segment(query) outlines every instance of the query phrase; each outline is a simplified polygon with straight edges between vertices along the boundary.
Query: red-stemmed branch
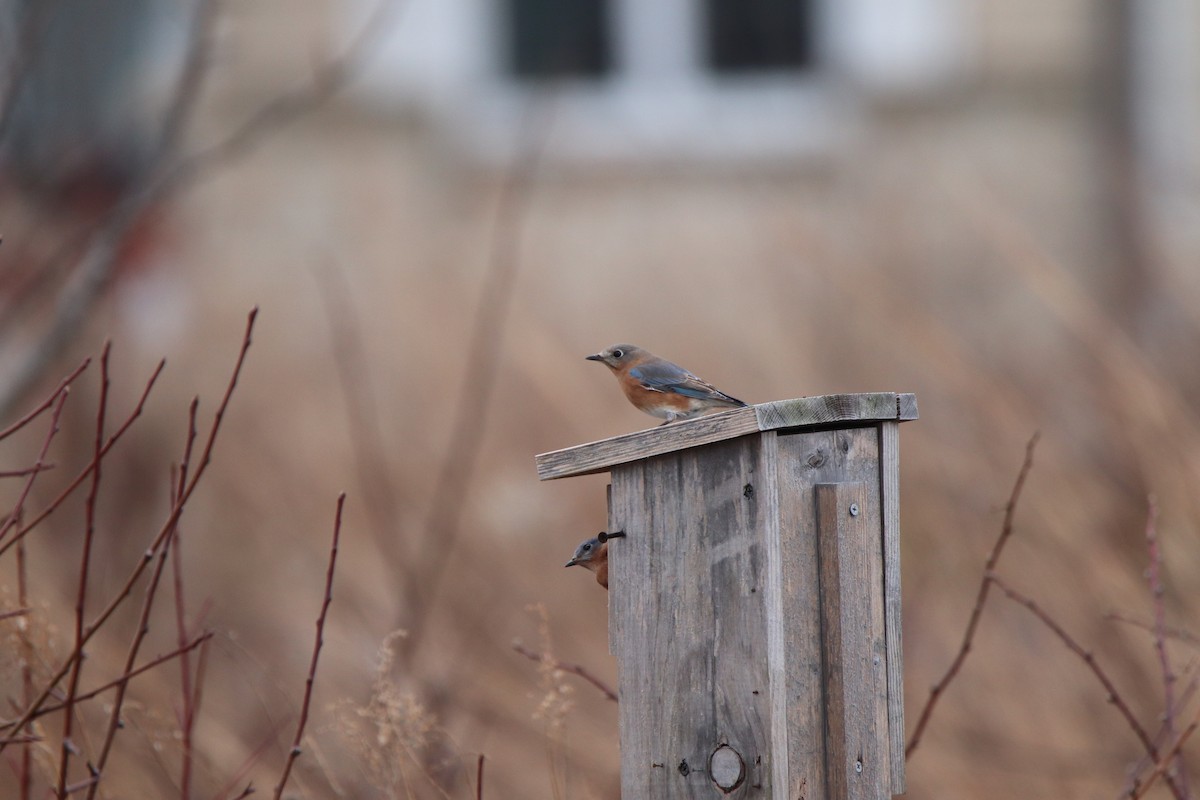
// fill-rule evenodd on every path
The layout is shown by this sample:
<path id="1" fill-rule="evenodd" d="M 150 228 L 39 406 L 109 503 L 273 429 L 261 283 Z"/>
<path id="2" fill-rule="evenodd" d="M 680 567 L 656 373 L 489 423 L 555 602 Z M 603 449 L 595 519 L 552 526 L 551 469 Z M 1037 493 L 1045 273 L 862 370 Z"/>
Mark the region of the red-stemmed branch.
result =
<path id="1" fill-rule="evenodd" d="M 1133 800 L 1138 800 L 1146 794 L 1158 778 L 1166 774 L 1172 762 L 1181 756 L 1183 746 L 1200 725 L 1200 708 L 1197 708 L 1190 722 L 1161 755 L 1154 768 L 1137 788 L 1130 790 L 1125 796 Z"/>
<path id="2" fill-rule="evenodd" d="M 1033 454 L 1040 435 L 1036 432 L 1027 443 L 1023 462 L 1007 502 L 1001 530 L 988 557 L 967 626 L 957 654 L 940 680 L 934 683 L 905 749 L 905 759 L 909 758 L 918 746 L 937 703 L 950 683 L 959 673 L 971 649 L 980 618 L 989 593 L 991 582 L 990 575 L 994 572 L 1004 547 L 1012 534 L 1015 510 L 1026 480 L 1033 463 Z"/>
<path id="3" fill-rule="evenodd" d="M 33 646 L 29 634 L 29 626 L 20 626 L 18 630 L 21 658 L 21 675 L 22 689 L 21 702 L 28 704 L 32 699 L 34 693 L 33 670 Z M 18 770 L 18 797 L 22 800 L 32 800 L 32 747 L 22 747 Z M 23 609 L 29 607 L 28 567 L 25 547 L 23 543 L 19 543 L 16 552 L 18 591 L 18 602 Z M 19 728 L 13 728 L 10 736 L 19 739 L 23 737 L 34 738 L 33 731 L 24 732 Z"/>
<path id="4" fill-rule="evenodd" d="M 108 363 L 111 350 L 111 341 L 106 341 L 101 356 L 101 380 L 96 419 L 93 452 L 93 467 L 84 509 L 85 521 L 74 617 L 74 647 L 79 656 L 73 659 L 67 686 L 58 779 L 56 794 L 58 798 L 66 798 L 70 758 L 74 748 L 72 738 L 75 711 L 74 707 L 83 665 L 83 643 L 86 609 L 87 589 L 89 580 L 91 556 L 95 537 L 95 508 L 102 476 L 101 461 L 101 451 L 105 437 L 105 425 L 110 384 Z"/>
<path id="5" fill-rule="evenodd" d="M 987 577 L 1010 599 L 1028 610 L 1045 626 L 1073 653 L 1080 658 L 1104 688 L 1107 700 L 1118 710 L 1143 747 L 1145 751 L 1156 764 L 1161 760 L 1161 755 L 1147 731 L 1137 718 L 1106 672 L 1100 665 L 1092 652 L 1083 647 L 1054 619 L 1033 600 L 1013 588 L 996 573 L 990 572 Z M 1170 772 L 1162 774 L 1170 787 L 1173 795 L 1179 800 L 1185 800 L 1185 796 Z"/>
<path id="6" fill-rule="evenodd" d="M 526 647 L 519 641 L 515 641 L 512 645 L 513 650 L 519 654 L 533 661 L 547 664 L 554 669 L 563 672 L 573 674 L 584 679 L 596 688 L 609 700 L 613 702 L 620 702 L 617 693 L 603 681 L 595 676 L 582 665 L 573 663 L 559 661 L 546 653 L 538 653 Z"/>
<path id="7" fill-rule="evenodd" d="M 45 464 L 48 451 L 54 438 L 58 432 L 62 411 L 69 394 L 69 387 L 62 387 L 58 393 L 52 407 L 50 422 L 38 456 L 33 466 L 34 470 L 30 473 L 13 507 L 0 529 L 0 540 L 4 539 L 19 523 L 23 516 L 24 507 L 36 480 L 42 471 L 41 467 Z M 0 547 L 0 557 L 15 542 L 20 540 L 24 530 L 22 529 Z"/>
<path id="8" fill-rule="evenodd" d="M 78 693 L 74 699 L 77 704 L 94 698 L 110 690 L 122 687 L 136 677 L 201 646 L 213 637 L 212 631 L 205 631 L 182 647 L 178 647 L 154 658 L 138 667 L 126 671 L 118 677 L 85 692 Z M 33 718 L 35 719 L 61 710 L 66 706 L 65 702 L 44 705 Z"/>
<path id="9" fill-rule="evenodd" d="M 47 507 L 30 521 L 21 525 L 14 535 L 0 546 L 0 558 L 4 555 L 8 550 L 58 509 L 63 503 L 90 475 L 96 464 L 94 458 L 50 503 Z M 140 397 L 133 410 L 124 421 L 107 440 L 101 450 L 101 457 L 107 454 L 142 413 L 146 402 L 154 385 L 164 369 L 166 364 L 165 359 L 160 361 L 146 384 Z M 4 529 L 0 529 L 1 540 L 10 524 L 6 521 Z M 14 523 L 20 515 L 14 512 L 8 519 Z M 60 396 L 65 398 L 65 393 Z"/>
<path id="10" fill-rule="evenodd" d="M 66 391 L 72 382 L 90 365 L 90 357 L 84 359 L 76 368 L 63 379 L 52 393 L 41 403 L 8 427 L 0 431 L 0 440 L 6 438 L 27 425 L 51 407 L 61 394 Z"/>
<path id="11" fill-rule="evenodd" d="M 274 790 L 274 800 L 280 800 L 296 760 L 302 752 L 301 745 L 308 716 L 320 653 L 323 645 L 323 634 L 328 610 L 332 600 L 332 590 L 342 524 L 342 517 L 346 495 L 343 491 L 338 497 L 337 501 L 330 554 L 326 576 L 324 598 L 316 623 L 316 634 L 297 727 L 291 748 L 286 759 L 280 779 Z"/>
<path id="12" fill-rule="evenodd" d="M 180 671 L 181 701 L 179 716 L 182 745 L 182 753 L 180 773 L 180 800 L 190 800 L 194 759 L 193 736 L 198 707 L 199 684 L 193 685 L 190 656 L 185 656 L 179 660 Z M 171 540 L 171 553 L 177 642 L 181 645 L 190 639 L 186 620 L 185 595 L 183 583 L 182 545 L 178 524 Z M 178 503 L 187 483 L 189 463 L 197 436 L 196 420 L 199 403 L 198 396 L 190 403 L 188 425 L 183 458 L 180 463 L 177 477 L 173 472 L 171 490 L 174 503 Z"/>
<path id="13" fill-rule="evenodd" d="M 152 562 L 174 530 L 185 506 L 211 461 L 211 455 L 223 420 L 246 358 L 258 309 L 255 307 L 250 313 L 238 358 L 223 397 L 217 409 L 204 446 L 201 459 L 178 502 L 173 503 L 170 514 L 122 586 L 108 604 L 85 630 L 80 645 L 76 647 L 13 726 L 16 730 L 24 727 L 41 706 L 47 701 L 57 685 L 68 672 L 76 659 L 81 657 L 82 648 L 110 617 L 129 595 L 148 565 Z M 0 753 L 7 746 L 0 741 Z"/>

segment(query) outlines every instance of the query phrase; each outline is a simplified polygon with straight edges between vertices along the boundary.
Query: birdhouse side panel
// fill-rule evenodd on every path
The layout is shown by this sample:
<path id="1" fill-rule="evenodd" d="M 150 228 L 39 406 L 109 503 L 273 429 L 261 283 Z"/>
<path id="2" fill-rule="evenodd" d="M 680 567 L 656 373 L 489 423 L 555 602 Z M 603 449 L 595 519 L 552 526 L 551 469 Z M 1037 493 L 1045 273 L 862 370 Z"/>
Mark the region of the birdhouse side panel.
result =
<path id="1" fill-rule="evenodd" d="M 831 747 L 826 737 L 838 736 L 845 740 L 844 720 L 830 719 L 829 686 L 836 684 L 848 694 L 844 701 L 861 708 L 866 730 L 851 732 L 850 741 L 865 735 L 872 741 L 871 753 L 888 753 L 886 672 L 883 617 L 883 585 L 880 520 L 879 435 L 874 426 L 779 434 L 777 469 L 779 501 L 779 540 L 782 560 L 781 605 L 784 650 L 788 659 L 785 667 L 789 773 L 787 797 L 833 797 L 844 782 L 830 783 L 833 771 L 841 772 L 845 764 L 826 764 L 828 754 L 847 752 L 841 747 Z M 834 564 L 822 563 L 817 486 L 857 484 L 855 519 L 870 519 L 877 530 L 863 540 L 870 549 L 871 578 L 855 577 L 855 582 L 841 586 L 830 577 L 839 574 Z M 833 669 L 841 670 L 847 665 L 829 662 L 829 631 L 822 629 L 822 614 L 839 613 L 843 590 L 855 593 L 872 613 L 854 619 L 864 627 L 845 631 L 857 649 L 849 649 L 849 657 L 871 665 L 863 678 L 843 687 L 842 675 L 830 674 Z M 869 768 L 888 772 L 888 764 L 875 765 L 873 758 Z"/>
<path id="2" fill-rule="evenodd" d="M 610 648 L 618 660 L 621 700 L 622 796 L 630 798 L 708 798 L 721 790 L 736 798 L 771 797 L 772 708 L 768 665 L 766 516 L 768 491 L 762 486 L 763 436 L 753 435 L 634 462 L 613 469 L 610 527 L 626 531 L 627 537 L 610 543 Z"/>

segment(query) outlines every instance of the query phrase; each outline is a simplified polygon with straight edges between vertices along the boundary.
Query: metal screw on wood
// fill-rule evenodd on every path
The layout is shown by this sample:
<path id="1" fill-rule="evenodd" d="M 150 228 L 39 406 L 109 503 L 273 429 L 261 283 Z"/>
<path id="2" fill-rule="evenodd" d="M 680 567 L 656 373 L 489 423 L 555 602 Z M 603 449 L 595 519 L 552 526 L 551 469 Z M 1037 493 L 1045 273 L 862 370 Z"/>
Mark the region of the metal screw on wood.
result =
<path id="1" fill-rule="evenodd" d="M 849 507 L 849 512 L 851 516 L 857 516 L 860 510 L 858 503 L 852 503 Z"/>

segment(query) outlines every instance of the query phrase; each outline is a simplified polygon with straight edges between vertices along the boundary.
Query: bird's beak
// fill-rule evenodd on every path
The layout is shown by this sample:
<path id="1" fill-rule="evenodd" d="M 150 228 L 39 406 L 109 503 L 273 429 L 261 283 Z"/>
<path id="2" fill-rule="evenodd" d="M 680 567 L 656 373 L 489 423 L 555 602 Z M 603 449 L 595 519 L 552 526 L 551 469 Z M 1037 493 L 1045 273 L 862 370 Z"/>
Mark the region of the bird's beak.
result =
<path id="1" fill-rule="evenodd" d="M 567 562 L 567 563 L 563 566 L 568 567 L 575 565 L 579 563 L 575 558 L 573 558 Z"/>
<path id="2" fill-rule="evenodd" d="M 596 353 L 585 357 L 585 360 L 599 361 L 602 362 L 604 361 L 604 355 L 601 353 Z"/>

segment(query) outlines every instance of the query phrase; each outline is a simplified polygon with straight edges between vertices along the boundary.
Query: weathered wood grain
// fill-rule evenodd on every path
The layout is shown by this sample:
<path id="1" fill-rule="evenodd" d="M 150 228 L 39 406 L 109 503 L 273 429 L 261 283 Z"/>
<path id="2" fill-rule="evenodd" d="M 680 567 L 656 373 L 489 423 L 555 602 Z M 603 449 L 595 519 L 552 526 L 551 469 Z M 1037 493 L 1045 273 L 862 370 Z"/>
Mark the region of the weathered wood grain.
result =
<path id="1" fill-rule="evenodd" d="M 539 479 L 546 480 L 605 471 L 621 464 L 762 431 L 792 429 L 810 429 L 838 424 L 848 427 L 854 424 L 867 424 L 885 420 L 906 421 L 918 418 L 915 395 L 884 392 L 818 396 L 769 402 L 631 433 L 538 455 L 536 461 Z"/>
<path id="2" fill-rule="evenodd" d="M 610 542 L 610 647 L 619 664 L 622 798 L 664 800 L 720 797 L 709 770 L 713 754 L 725 744 L 741 755 L 747 773 L 729 798 L 767 798 L 784 796 L 772 792 L 772 708 L 765 600 L 767 569 L 763 538 L 763 510 L 759 495 L 762 438 L 747 437 L 631 463 L 612 470 L 612 526 L 626 530 L 627 537 Z"/>
<path id="3" fill-rule="evenodd" d="M 902 676 L 899 591 L 898 423 L 916 410 L 899 395 L 852 395 L 773 404 L 765 424 L 779 426 L 757 434 L 729 436 L 721 416 L 762 423 L 761 406 L 618 438 L 652 444 L 650 450 L 635 456 L 636 447 L 610 468 L 609 530 L 625 530 L 627 537 L 609 542 L 609 644 L 619 666 L 622 797 L 671 800 L 710 797 L 881 800 L 904 790 Z M 676 436 L 693 425 L 700 443 L 680 448 Z M 890 419 L 864 419 L 892 410 Z"/>
<path id="4" fill-rule="evenodd" d="M 882 508 L 882 537 L 884 604 L 887 660 L 888 711 L 891 787 L 892 795 L 903 795 L 906 790 L 905 765 L 905 733 L 900 546 L 899 457 L 899 424 L 895 422 L 880 423 L 880 477 Z"/>
<path id="5" fill-rule="evenodd" d="M 866 483 L 818 484 L 816 494 L 820 564 L 820 582 L 826 725 L 827 797 L 831 800 L 880 800 L 890 795 L 890 765 L 887 710 L 886 651 L 883 632 L 882 559 L 879 534 L 881 517 L 877 492 L 870 492 Z"/>
<path id="6" fill-rule="evenodd" d="M 625 463 L 732 438 L 759 431 L 758 423 L 753 407 L 747 407 L 639 431 L 535 456 L 540 481 L 606 471 Z"/>
<path id="7" fill-rule="evenodd" d="M 821 593 L 829 590 L 821 584 L 816 495 L 817 484 L 858 481 L 867 487 L 868 502 L 878 502 L 878 436 L 874 428 L 852 428 L 781 434 L 777 436 L 780 539 L 784 555 L 781 615 L 787 656 L 786 679 L 788 745 L 786 797 L 812 800 L 828 797 L 826 754 L 825 668 L 822 655 Z"/>
<path id="8" fill-rule="evenodd" d="M 769 430 L 791 428 L 807 428 L 840 423 L 871 422 L 882 420 L 903 420 L 902 414 L 912 414 L 911 419 L 915 419 L 915 396 L 884 392 L 817 396 L 770 402 L 754 406 L 759 422 L 760 430 Z M 911 402 L 901 398 L 912 398 Z"/>

